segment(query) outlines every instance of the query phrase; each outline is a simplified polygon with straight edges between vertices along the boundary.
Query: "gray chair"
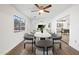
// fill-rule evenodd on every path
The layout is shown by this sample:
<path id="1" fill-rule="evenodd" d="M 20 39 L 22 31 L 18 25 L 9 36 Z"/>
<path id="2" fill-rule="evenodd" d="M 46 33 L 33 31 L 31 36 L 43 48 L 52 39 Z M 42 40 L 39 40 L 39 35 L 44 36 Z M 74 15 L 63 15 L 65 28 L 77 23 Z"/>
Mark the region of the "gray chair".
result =
<path id="1" fill-rule="evenodd" d="M 53 50 L 53 43 L 52 40 L 49 39 L 48 40 L 38 40 L 38 41 L 35 41 L 34 45 L 35 45 L 35 48 L 36 48 L 36 53 L 37 55 L 45 55 L 45 54 L 48 55 L 48 54 L 53 54 L 53 51 L 52 50 Z M 49 51 L 51 51 L 49 52 Z M 50 53 L 50 52 L 52 52 Z"/>
<path id="2" fill-rule="evenodd" d="M 58 34 L 53 33 L 52 36 L 53 40 L 53 44 L 59 44 L 59 48 L 61 48 L 61 42 L 62 36 L 56 35 Z"/>
<path id="3" fill-rule="evenodd" d="M 28 44 L 32 44 L 32 53 L 33 51 L 33 41 L 34 35 L 33 35 L 26 33 L 24 35 L 24 50 L 27 43 Z"/>

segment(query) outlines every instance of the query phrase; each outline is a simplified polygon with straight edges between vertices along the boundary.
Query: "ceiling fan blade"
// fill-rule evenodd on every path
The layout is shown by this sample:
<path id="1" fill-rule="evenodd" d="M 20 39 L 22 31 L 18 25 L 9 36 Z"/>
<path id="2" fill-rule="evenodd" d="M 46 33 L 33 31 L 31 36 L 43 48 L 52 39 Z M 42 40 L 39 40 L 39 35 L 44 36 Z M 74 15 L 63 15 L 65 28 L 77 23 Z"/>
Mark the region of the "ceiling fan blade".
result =
<path id="1" fill-rule="evenodd" d="M 45 7 L 42 9 L 46 9 L 53 6 L 51 5 L 49 5 Z"/>
<path id="2" fill-rule="evenodd" d="M 43 11 L 49 13 L 49 11 L 45 10 Z"/>
<path id="3" fill-rule="evenodd" d="M 39 5 L 37 4 L 35 4 L 36 7 L 40 9 Z"/>

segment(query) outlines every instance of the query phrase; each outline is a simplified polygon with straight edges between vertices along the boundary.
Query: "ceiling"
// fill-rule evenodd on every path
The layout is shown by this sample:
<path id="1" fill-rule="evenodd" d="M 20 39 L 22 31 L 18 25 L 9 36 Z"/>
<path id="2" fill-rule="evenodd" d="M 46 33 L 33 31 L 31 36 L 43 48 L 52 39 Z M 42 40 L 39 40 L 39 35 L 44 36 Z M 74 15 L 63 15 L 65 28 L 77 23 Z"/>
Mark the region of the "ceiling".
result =
<path id="1" fill-rule="evenodd" d="M 53 18 L 60 13 L 72 6 L 72 4 L 52 4 L 52 7 L 48 8 L 47 10 L 51 12 L 49 13 L 44 13 L 40 15 L 39 14 L 38 12 L 33 12 L 31 11 L 38 10 L 38 8 L 33 4 L 16 4 L 11 6 L 15 7 L 15 8 L 19 11 L 25 15 L 32 19 L 37 18 L 37 19 L 48 18 Z M 41 7 L 41 5 L 46 6 L 48 4 L 40 4 Z"/>

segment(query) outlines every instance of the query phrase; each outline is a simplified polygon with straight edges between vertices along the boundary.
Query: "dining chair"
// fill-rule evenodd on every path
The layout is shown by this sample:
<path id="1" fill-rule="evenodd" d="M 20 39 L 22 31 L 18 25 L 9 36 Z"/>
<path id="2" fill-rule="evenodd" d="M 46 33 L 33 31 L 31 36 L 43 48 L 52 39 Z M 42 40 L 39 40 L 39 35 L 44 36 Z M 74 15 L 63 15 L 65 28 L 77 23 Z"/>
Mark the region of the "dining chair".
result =
<path id="1" fill-rule="evenodd" d="M 54 45 L 55 44 L 59 44 L 59 48 L 61 49 L 61 42 L 62 36 L 58 35 L 54 33 L 52 35 Z"/>
<path id="2" fill-rule="evenodd" d="M 33 40 L 34 36 L 31 34 L 25 33 L 24 36 L 24 50 L 27 43 L 28 44 L 32 44 L 32 53 L 33 51 Z"/>
<path id="3" fill-rule="evenodd" d="M 49 40 L 40 40 L 36 41 L 37 39 L 33 42 L 36 42 L 34 43 L 36 50 L 35 51 L 36 55 L 48 55 L 51 54 L 49 55 L 53 54 L 53 44 L 52 40 L 48 39 Z"/>

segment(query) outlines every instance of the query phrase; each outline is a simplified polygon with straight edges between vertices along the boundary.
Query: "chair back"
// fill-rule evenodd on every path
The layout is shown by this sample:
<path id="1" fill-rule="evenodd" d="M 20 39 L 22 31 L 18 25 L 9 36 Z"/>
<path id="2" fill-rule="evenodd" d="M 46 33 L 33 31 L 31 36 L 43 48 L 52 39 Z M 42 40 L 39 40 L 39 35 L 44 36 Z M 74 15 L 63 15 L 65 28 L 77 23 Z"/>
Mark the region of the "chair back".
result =
<path id="1" fill-rule="evenodd" d="M 24 34 L 24 38 L 33 38 L 34 36 L 30 34 L 26 33 Z"/>

